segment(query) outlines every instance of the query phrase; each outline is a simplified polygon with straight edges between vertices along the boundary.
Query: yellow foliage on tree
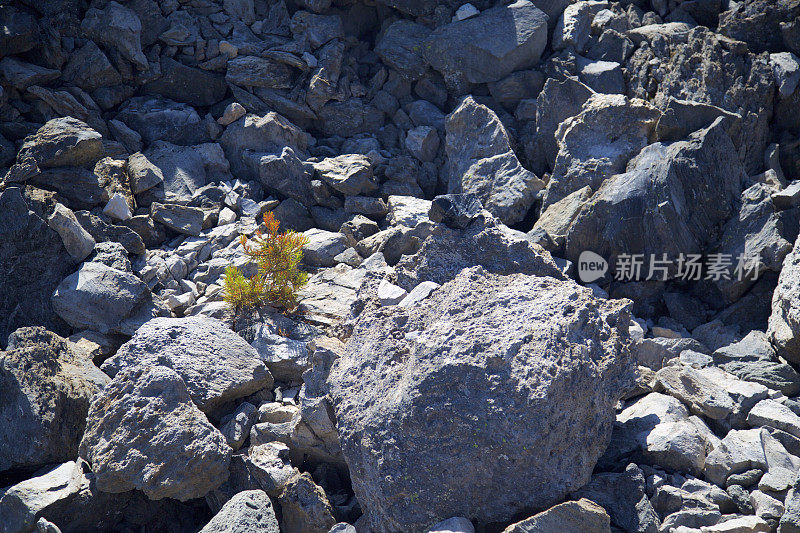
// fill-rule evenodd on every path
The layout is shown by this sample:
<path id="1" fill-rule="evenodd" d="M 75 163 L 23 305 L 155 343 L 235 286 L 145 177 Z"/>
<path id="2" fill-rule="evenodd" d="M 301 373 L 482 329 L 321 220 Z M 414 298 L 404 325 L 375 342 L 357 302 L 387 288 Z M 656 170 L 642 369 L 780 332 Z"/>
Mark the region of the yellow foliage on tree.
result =
<path id="1" fill-rule="evenodd" d="M 258 230 L 252 239 L 241 236 L 244 253 L 257 264 L 258 272 L 251 277 L 245 277 L 238 268 L 232 265 L 227 267 L 224 276 L 224 300 L 237 312 L 267 304 L 290 311 L 297 307 L 297 292 L 307 281 L 307 274 L 298 268 L 302 259 L 304 245 L 308 243 L 307 237 L 294 231 L 279 232 L 279 222 L 271 211 L 264 214 L 265 234 Z"/>

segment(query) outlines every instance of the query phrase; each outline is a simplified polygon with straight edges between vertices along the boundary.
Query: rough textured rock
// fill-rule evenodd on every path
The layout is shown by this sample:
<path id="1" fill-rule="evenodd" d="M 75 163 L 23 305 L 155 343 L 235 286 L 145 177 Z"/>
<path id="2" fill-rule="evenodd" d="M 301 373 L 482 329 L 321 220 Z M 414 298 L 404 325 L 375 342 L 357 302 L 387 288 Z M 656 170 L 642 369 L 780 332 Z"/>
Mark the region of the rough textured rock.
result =
<path id="1" fill-rule="evenodd" d="M 426 60 L 432 67 L 440 72 L 451 85 L 461 86 L 465 83 L 483 83 L 496 81 L 516 70 L 532 67 L 538 61 L 547 41 L 547 15 L 528 0 L 519 0 L 507 6 L 500 6 L 487 10 L 478 16 L 446 25 L 437 29 L 428 37 L 423 48 Z"/>
<path id="2" fill-rule="evenodd" d="M 21 328 L 10 335 L 8 350 L 0 353 L 0 387 L 3 391 L 0 401 L 0 471 L 35 467 L 46 464 L 75 459 L 83 431 L 90 400 L 110 379 L 92 364 L 87 355 L 73 348 L 65 339 L 40 327 Z"/>
<path id="3" fill-rule="evenodd" d="M 642 100 L 630 100 L 623 95 L 596 94 L 587 100 L 579 114 L 561 123 L 555 133 L 559 148 L 553 172 L 543 199 L 543 209 L 585 186 L 597 190 L 604 180 L 625 170 L 627 163 L 646 146 L 660 115 L 659 111 Z"/>
<path id="4" fill-rule="evenodd" d="M 496 114 L 487 107 L 479 104 L 471 97 L 465 97 L 455 111 L 448 116 L 445 126 L 446 132 L 445 151 L 447 159 L 448 193 L 471 193 L 478 197 L 486 209 L 507 224 L 519 222 L 524 218 L 544 184 L 536 175 L 522 167 L 511 147 L 508 133 Z"/>
<path id="5" fill-rule="evenodd" d="M 36 175 L 40 170 L 53 167 L 66 166 L 88 166 L 93 164 L 102 157 L 103 148 L 100 134 L 81 121 L 70 117 L 52 119 L 44 125 L 33 135 L 26 139 L 17 155 L 17 161 L 6 176 L 5 181 L 24 181 Z"/>
<path id="6" fill-rule="evenodd" d="M 659 60 L 657 64 L 648 64 L 651 59 L 658 59 L 655 54 L 656 47 L 642 47 L 629 59 L 629 94 L 653 101 L 658 108 L 665 108 L 670 98 L 684 99 L 714 105 L 742 116 L 742 131 L 748 132 L 738 152 L 748 172 L 752 174 L 761 171 L 768 135 L 768 124 L 771 118 L 774 89 L 773 75 L 767 56 L 756 56 L 702 27 L 697 27 L 688 32 L 684 43 L 676 42 L 672 47 L 668 61 Z M 733 48 L 735 53 L 728 52 L 727 47 Z"/>
<path id="7" fill-rule="evenodd" d="M 288 533 L 327 533 L 336 522 L 332 515 L 332 509 L 323 489 L 316 484 L 308 473 L 298 473 L 287 482 L 283 491 L 278 498 L 283 515 L 281 525 L 281 531 Z"/>
<path id="8" fill-rule="evenodd" d="M 143 54 L 141 46 L 141 38 L 142 24 L 135 11 L 123 6 L 116 2 L 112 1 L 102 10 L 94 8 L 87 10 L 86 15 L 81 25 L 81 29 L 85 32 L 88 37 L 103 45 L 117 49 L 124 57 L 132 62 L 139 68 L 143 70 L 148 68 L 147 58 Z"/>
<path id="9" fill-rule="evenodd" d="M 583 250 L 592 250 L 614 263 L 617 255 L 622 253 L 664 254 L 674 261 L 680 254 L 700 253 L 712 236 L 719 233 L 721 225 L 732 213 L 738 199 L 740 186 L 746 175 L 722 123 L 718 118 L 710 127 L 695 133 L 688 140 L 669 144 L 656 143 L 647 147 L 628 164 L 628 172 L 608 178 L 585 206 L 572 224 L 566 239 L 566 256 L 575 261 Z"/>
<path id="10" fill-rule="evenodd" d="M 543 533 L 555 531 L 568 532 L 604 533 L 610 531 L 610 520 L 608 515 L 602 507 L 587 499 L 582 499 L 575 501 L 562 503 L 534 516 L 509 526 L 502 533 Z"/>
<path id="11" fill-rule="evenodd" d="M 135 489 L 143 491 L 150 499 L 174 498 L 182 501 L 203 496 L 227 480 L 231 451 L 221 433 L 208 422 L 204 414 L 193 404 L 185 383 L 175 371 L 159 365 L 151 366 L 135 366 L 120 372 L 93 400 L 89 410 L 85 432 L 80 445 L 80 453 L 90 464 L 96 476 L 98 488 L 106 492 L 119 493 Z"/>
<path id="12" fill-rule="evenodd" d="M 500 274 L 521 273 L 554 277 L 560 280 L 564 277 L 548 253 L 525 238 L 524 234 L 516 234 L 505 231 L 492 216 L 483 210 L 472 223 L 461 231 L 440 225 L 433 228 L 417 253 L 401 259 L 397 266 L 398 284 L 409 292 L 420 283 L 426 281 L 442 284 L 452 279 L 464 268 L 479 265 L 490 272 Z"/>
<path id="13" fill-rule="evenodd" d="M 800 247 L 796 242 L 794 247 L 784 260 L 778 281 L 778 285 L 773 295 L 772 307 L 767 334 L 779 355 L 792 362 L 800 362 L 800 309 L 796 295 L 800 286 Z"/>
<path id="14" fill-rule="evenodd" d="M 521 275 L 505 277 L 487 273 L 481 268 L 466 269 L 414 308 L 386 307 L 360 316 L 343 356 L 335 361 L 328 380 L 343 451 L 351 472 L 355 492 L 375 531 L 415 531 L 449 516 L 464 516 L 481 523 L 508 519 L 523 508 L 543 508 L 586 483 L 596 460 L 607 444 L 613 420 L 613 406 L 632 380 L 633 364 L 628 348 L 628 312 L 623 302 L 594 300 L 586 289 L 556 279 Z M 579 454 L 570 453 L 571 443 L 579 437 L 583 444 Z M 442 474 L 455 458 L 463 468 Z M 483 339 L 490 330 L 494 342 L 486 345 Z M 398 494 L 417 494 L 409 499 L 395 500 Z M 555 423 L 561 428 L 556 432 L 548 429 Z M 551 368 L 547 373 L 529 370 Z M 538 465 L 533 472 L 524 465 Z M 563 359 L 566 352 L 575 358 Z M 391 473 L 391 484 L 384 478 Z"/>
<path id="15" fill-rule="evenodd" d="M 201 533 L 279 533 L 280 531 L 273 507 L 269 497 L 263 491 L 257 490 L 241 491 L 231 498 L 205 527 L 201 531 Z"/>
<path id="16" fill-rule="evenodd" d="M 88 262 L 82 264 L 79 270 L 64 279 L 58 286 L 52 296 L 53 309 L 66 322 L 73 327 L 83 329 L 92 329 L 105 333 L 118 331 L 123 323 L 140 304 L 144 303 L 150 294 L 148 287 L 135 275 L 109 267 L 100 263 Z"/>
<path id="17" fill-rule="evenodd" d="M 137 330 L 135 335 L 101 366 L 102 370 L 113 377 L 126 368 L 141 364 L 156 364 L 168 367 L 177 372 L 185 383 L 193 400 L 202 411 L 209 412 L 225 402 L 245 396 L 272 385 L 273 379 L 255 349 L 220 321 L 214 319 L 198 317 L 188 317 L 183 319 L 159 318 L 152 319 Z"/>
<path id="18" fill-rule="evenodd" d="M 278 151 L 287 146 L 297 153 L 306 153 L 308 146 L 308 135 L 284 117 L 274 112 L 270 112 L 263 116 L 249 114 L 227 126 L 219 141 L 231 166 L 231 171 L 240 174 L 256 179 L 258 175 L 252 172 L 243 160 L 244 150 L 250 150 L 261 152 Z"/>

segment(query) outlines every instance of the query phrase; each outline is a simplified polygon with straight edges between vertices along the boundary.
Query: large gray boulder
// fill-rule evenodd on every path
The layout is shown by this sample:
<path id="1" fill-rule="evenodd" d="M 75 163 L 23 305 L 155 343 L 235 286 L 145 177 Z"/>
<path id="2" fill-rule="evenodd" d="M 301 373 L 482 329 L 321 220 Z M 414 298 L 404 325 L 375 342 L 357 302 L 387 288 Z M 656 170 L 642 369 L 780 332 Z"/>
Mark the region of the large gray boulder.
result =
<path id="1" fill-rule="evenodd" d="M 87 262 L 82 264 L 78 271 L 66 277 L 58 286 L 52 296 L 52 306 L 58 316 L 71 326 L 80 329 L 90 329 L 105 333 L 119 331 L 123 321 L 130 316 L 139 305 L 145 302 L 151 294 L 146 284 L 133 274 L 112 268 L 101 263 Z"/>
<path id="2" fill-rule="evenodd" d="M 180 145 L 194 145 L 208 140 L 206 128 L 202 126 L 200 117 L 194 108 L 186 104 L 177 102 L 161 97 L 142 96 L 130 98 L 121 109 L 116 118 L 138 133 L 147 144 L 160 140 Z"/>
<path id="3" fill-rule="evenodd" d="M 194 402 L 204 412 L 209 412 L 226 402 L 246 396 L 273 384 L 273 379 L 256 350 L 219 320 L 200 317 L 173 318 L 159 317 L 151 320 L 140 327 L 129 341 L 120 347 L 116 354 L 104 362 L 101 368 L 109 375 L 113 377 L 126 368 L 141 364 L 161 365 L 173 369 L 181 376 Z"/>
<path id="4" fill-rule="evenodd" d="M 447 117 L 445 125 L 446 132 L 445 149 L 449 193 L 471 193 L 476 195 L 487 210 L 507 224 L 513 224 L 522 221 L 535 200 L 537 194 L 545 185 L 534 173 L 523 168 L 512 149 L 508 132 L 496 114 L 486 106 L 477 103 L 472 97 L 468 96 L 462 100 L 459 106 Z"/>
<path id="5" fill-rule="evenodd" d="M 64 117 L 50 120 L 32 135 L 26 138 L 18 153 L 16 162 L 11 168 L 6 176 L 5 180 L 17 182 L 25 181 L 39 173 L 43 169 L 62 166 L 91 166 L 103 156 L 102 136 L 83 122 L 71 117 Z"/>
<path id="6" fill-rule="evenodd" d="M 40 327 L 20 328 L 10 336 L 8 350 L 0 353 L 0 423 L 0 471 L 37 467 L 46 464 L 75 459 L 85 423 L 90 400 L 110 379 L 92 364 L 90 357 L 76 350 L 63 338 Z"/>
<path id="7" fill-rule="evenodd" d="M 228 468 L 232 451 L 222 434 L 208 422 L 205 416 L 193 403 L 185 383 L 174 370 L 155 364 L 150 366 L 135 366 L 120 373 L 94 398 L 89 410 L 85 432 L 80 445 L 80 455 L 89 462 L 96 476 L 98 488 L 104 492 L 119 493 L 135 489 L 143 491 L 150 499 L 174 498 L 183 501 L 201 497 L 222 484 L 228 478 Z"/>
<path id="8" fill-rule="evenodd" d="M 250 168 L 245 159 L 245 150 L 251 150 L 257 152 L 281 151 L 286 145 L 298 154 L 306 154 L 309 142 L 309 135 L 282 116 L 274 112 L 270 112 L 262 116 L 249 114 L 227 126 L 219 141 L 230 164 L 232 172 L 237 175 L 242 175 L 251 179 L 258 179 L 258 170 Z"/>
<path id="9" fill-rule="evenodd" d="M 381 58 L 385 64 L 393 68 L 410 80 L 416 80 L 423 76 L 428 68 L 423 52 L 424 43 L 432 31 L 420 24 L 404 19 L 400 19 L 389 26 L 385 31 L 376 44 L 375 51 Z"/>
<path id="10" fill-rule="evenodd" d="M 720 232 L 721 226 L 733 213 L 738 203 L 740 187 L 747 176 L 720 117 L 710 127 L 695 133 L 686 140 L 669 144 L 659 143 L 648 146 L 628 164 L 628 172 L 606 179 L 576 218 L 568 232 L 566 242 L 566 259 L 577 260 L 583 250 L 592 250 L 614 263 L 619 254 L 659 254 L 667 254 L 667 258 L 675 261 L 680 254 L 700 253 Z"/>
<path id="11" fill-rule="evenodd" d="M 629 95 L 645 99 L 661 109 L 666 109 L 673 98 L 710 104 L 741 115 L 741 131 L 747 132 L 738 148 L 739 154 L 749 174 L 761 172 L 765 149 L 769 139 L 769 123 L 772 117 L 775 88 L 772 68 L 767 55 L 758 56 L 747 52 L 746 47 L 699 25 L 678 39 L 658 34 L 652 40 L 668 41 L 667 57 L 663 57 L 664 46 L 640 46 L 630 59 L 627 66 Z"/>
<path id="12" fill-rule="evenodd" d="M 442 74 L 449 85 L 461 87 L 468 83 L 484 83 L 498 81 L 514 71 L 532 67 L 537 63 L 547 44 L 547 28 L 548 16 L 528 0 L 519 0 L 509 5 L 488 9 L 476 17 L 451 23 L 436 29 L 423 44 L 424 56 L 430 65 Z"/>
<path id="13" fill-rule="evenodd" d="M 328 382 L 344 456 L 350 469 L 354 490 L 373 531 L 419 531 L 450 516 L 464 516 L 479 524 L 509 520 L 521 511 L 551 506 L 588 481 L 596 461 L 609 442 L 616 403 L 632 382 L 635 366 L 629 350 L 628 301 L 596 300 L 590 291 L 569 281 L 519 274 L 501 277 L 477 267 L 466 269 L 414 307 L 376 307 L 360 315 L 343 355 L 333 363 Z"/>
<path id="14" fill-rule="evenodd" d="M 559 125 L 565 120 L 579 114 L 585 102 L 594 94 L 593 90 L 574 77 L 567 77 L 560 81 L 553 78 L 548 78 L 537 100 L 536 117 L 536 136 L 528 150 L 533 152 L 533 159 L 537 159 L 537 165 L 533 170 L 538 173 L 554 167 L 559 148 L 555 135 Z"/>
<path id="15" fill-rule="evenodd" d="M 91 8 L 86 11 L 86 16 L 81 24 L 81 28 L 87 37 L 105 46 L 117 49 L 121 55 L 132 62 L 141 70 L 146 70 L 148 66 L 147 59 L 142 51 L 141 38 L 142 24 L 135 11 L 123 6 L 113 0 L 101 10 L 96 8 Z"/>
<path id="16" fill-rule="evenodd" d="M 800 363 L 800 301 L 797 296 L 800 291 L 800 249 L 799 240 L 785 259 L 778 280 L 778 285 L 773 293 L 772 306 L 772 312 L 769 318 L 767 334 L 778 355 L 794 363 Z"/>
<path id="17" fill-rule="evenodd" d="M 205 143 L 192 146 L 180 146 L 164 141 L 155 141 L 144 151 L 144 156 L 160 175 L 162 179 L 163 185 L 155 178 L 154 188 L 150 187 L 147 196 L 154 198 L 162 202 L 185 202 L 189 200 L 194 192 L 209 183 L 229 180 L 231 177 L 229 164 L 220 145 L 216 143 Z"/>

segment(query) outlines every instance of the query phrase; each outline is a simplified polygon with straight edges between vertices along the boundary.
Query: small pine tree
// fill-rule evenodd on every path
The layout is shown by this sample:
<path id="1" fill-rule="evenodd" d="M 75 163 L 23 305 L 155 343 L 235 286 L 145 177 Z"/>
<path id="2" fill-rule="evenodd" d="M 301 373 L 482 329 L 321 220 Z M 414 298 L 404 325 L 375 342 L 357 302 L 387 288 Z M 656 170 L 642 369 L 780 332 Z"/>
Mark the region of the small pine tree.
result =
<path id="1" fill-rule="evenodd" d="M 267 303 L 291 312 L 298 306 L 297 291 L 307 283 L 307 274 L 298 268 L 303 256 L 303 246 L 308 243 L 307 237 L 294 231 L 279 232 L 279 222 L 271 211 L 264 214 L 265 235 L 259 230 L 251 240 L 242 235 L 241 240 L 245 254 L 257 264 L 258 270 L 254 276 L 248 278 L 236 267 L 232 265 L 227 267 L 224 276 L 224 299 L 237 313 L 244 309 L 251 309 Z"/>

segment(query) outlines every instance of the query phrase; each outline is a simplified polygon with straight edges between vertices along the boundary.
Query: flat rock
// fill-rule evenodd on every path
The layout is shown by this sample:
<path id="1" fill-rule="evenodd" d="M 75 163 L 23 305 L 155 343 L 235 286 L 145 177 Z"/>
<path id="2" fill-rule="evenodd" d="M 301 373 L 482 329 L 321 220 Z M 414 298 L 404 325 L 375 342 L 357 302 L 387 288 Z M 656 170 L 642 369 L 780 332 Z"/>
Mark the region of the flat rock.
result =
<path id="1" fill-rule="evenodd" d="M 192 399 L 203 412 L 209 412 L 226 402 L 240 398 L 272 385 L 273 379 L 256 350 L 238 335 L 226 327 L 223 322 L 211 318 L 191 317 L 178 319 L 160 317 L 151 320 L 139 328 L 131 340 L 121 346 L 115 355 L 104 362 L 101 369 L 113 377 L 126 368 L 144 363 L 157 364 L 171 368 L 180 375 L 186 386 Z"/>
<path id="2" fill-rule="evenodd" d="M 565 502 L 522 521 L 508 526 L 502 533 L 545 533 L 555 531 L 570 532 L 603 533 L 610 532 L 610 518 L 603 508 L 590 500 L 583 498 L 577 501 Z"/>

